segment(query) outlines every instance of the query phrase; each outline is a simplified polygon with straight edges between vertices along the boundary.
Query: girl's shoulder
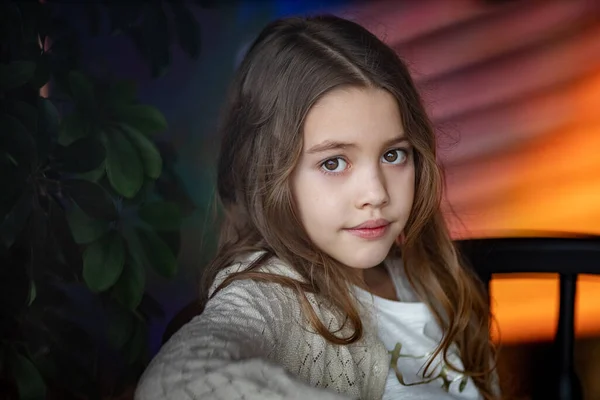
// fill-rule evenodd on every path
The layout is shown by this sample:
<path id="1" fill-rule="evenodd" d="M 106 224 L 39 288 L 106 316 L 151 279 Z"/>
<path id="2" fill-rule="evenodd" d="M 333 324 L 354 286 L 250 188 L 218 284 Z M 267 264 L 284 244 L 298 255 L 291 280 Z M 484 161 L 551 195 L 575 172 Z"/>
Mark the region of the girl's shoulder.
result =
<path id="1" fill-rule="evenodd" d="M 265 253 L 259 251 L 246 255 L 222 270 L 217 274 L 210 289 L 210 296 L 214 292 L 225 279 L 231 275 L 244 271 Z M 292 278 L 293 279 L 302 280 L 301 276 L 292 266 L 276 257 L 273 256 L 267 260 L 258 268 L 254 271 L 274 275 Z M 280 285 L 259 282 L 249 279 L 238 279 L 233 281 L 230 285 L 248 287 L 260 286 L 269 289 L 275 289 Z"/>
<path id="2" fill-rule="evenodd" d="M 217 319 L 227 315 L 235 315 L 239 318 L 250 317 L 251 320 L 266 320 L 276 331 L 284 331 L 288 323 L 294 323 L 300 320 L 301 314 L 301 306 L 296 292 L 289 287 L 284 286 L 274 281 L 267 281 L 241 277 L 233 280 L 217 292 L 215 291 L 228 276 L 245 270 L 263 254 L 261 253 L 254 253 L 235 262 L 218 273 L 211 286 L 204 314 L 215 314 Z M 299 274 L 289 265 L 276 258 L 271 258 L 255 270 L 258 272 L 294 278 L 300 278 Z"/>

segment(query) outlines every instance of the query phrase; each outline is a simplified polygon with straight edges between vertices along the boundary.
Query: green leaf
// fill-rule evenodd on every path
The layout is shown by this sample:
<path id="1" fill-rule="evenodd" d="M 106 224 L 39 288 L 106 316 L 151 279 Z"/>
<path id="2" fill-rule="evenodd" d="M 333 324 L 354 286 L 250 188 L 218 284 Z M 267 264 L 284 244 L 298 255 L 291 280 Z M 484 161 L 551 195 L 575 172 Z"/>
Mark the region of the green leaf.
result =
<path id="1" fill-rule="evenodd" d="M 68 196 L 87 214 L 92 217 L 109 221 L 117 220 L 118 214 L 113 201 L 108 193 L 103 187 L 96 183 L 80 179 L 70 179 L 63 182 L 63 189 Z"/>
<path id="2" fill-rule="evenodd" d="M 197 209 L 196 205 L 185 188 L 185 185 L 182 179 L 171 169 L 165 168 L 159 178 L 155 182 L 155 186 L 156 190 L 164 200 L 175 202 L 182 209 L 182 214 L 188 215 L 192 213 Z"/>
<path id="3" fill-rule="evenodd" d="M 35 300 L 37 296 L 37 290 L 36 286 L 35 281 L 32 280 L 31 282 L 29 296 L 28 302 L 28 306 L 32 306 L 31 305 Z"/>
<path id="4" fill-rule="evenodd" d="M 91 243 L 97 240 L 109 231 L 110 227 L 109 223 L 104 220 L 95 219 L 91 218 L 76 205 L 67 215 L 68 222 L 75 242 L 79 244 L 86 244 Z"/>
<path id="5" fill-rule="evenodd" d="M 17 100 L 13 102 L 9 102 L 6 109 L 7 113 L 19 120 L 19 121 L 26 129 L 29 132 L 33 135 L 37 132 L 38 128 L 38 113 L 37 108 L 33 106 L 26 102 Z"/>
<path id="6" fill-rule="evenodd" d="M 140 43 L 144 48 L 144 54 L 150 62 L 152 76 L 156 78 L 165 74 L 169 67 L 171 56 L 170 52 L 171 34 L 169 27 L 167 18 L 161 3 L 155 3 L 145 9 L 143 22 L 139 26 L 139 31 Z"/>
<path id="7" fill-rule="evenodd" d="M 149 263 L 154 270 L 162 276 L 169 279 L 175 276 L 177 269 L 177 259 L 167 244 L 152 230 L 140 227 L 136 230 L 141 246 L 141 248 L 145 255 L 144 260 Z"/>
<path id="8" fill-rule="evenodd" d="M 44 400 L 46 393 L 46 387 L 42 377 L 32 362 L 27 358 L 14 350 L 11 351 L 9 363 L 12 374 L 17 384 L 20 400 Z"/>
<path id="9" fill-rule="evenodd" d="M 52 23 L 56 28 L 60 25 L 65 28 L 52 29 L 57 33 L 53 32 L 50 36 L 52 37 L 52 50 L 53 62 L 55 66 L 53 73 L 53 83 L 57 83 L 57 85 L 61 87 L 61 91 L 71 96 L 72 92 L 70 88 L 71 84 L 69 82 L 68 71 L 77 68 L 81 65 L 82 48 L 83 48 L 81 35 L 78 30 L 72 27 L 68 18 L 55 17 Z M 63 32 L 56 32 L 61 30 Z"/>
<path id="10" fill-rule="evenodd" d="M 56 142 L 59 132 L 59 117 L 57 109 L 51 101 L 45 98 L 38 97 L 37 108 L 38 106 L 38 123 L 36 135 L 36 141 L 38 149 L 38 155 L 40 160 L 45 160 L 48 154 Z"/>
<path id="11" fill-rule="evenodd" d="M 177 34 L 179 43 L 181 47 L 192 59 L 196 59 L 200 53 L 200 46 L 201 42 L 200 37 L 200 28 L 198 23 L 193 14 L 186 8 L 184 4 L 176 2 L 171 2 L 170 5 L 173 11 L 174 17 L 174 24 Z"/>
<path id="12" fill-rule="evenodd" d="M 23 31 L 23 44 L 29 47 L 28 55 L 33 55 L 33 48 L 37 53 L 41 50 L 39 45 L 37 32 L 39 19 L 40 8 L 40 4 L 36 2 L 19 2 L 23 18 L 22 33 Z"/>
<path id="13" fill-rule="evenodd" d="M 133 257 L 129 257 L 126 263 L 122 274 L 114 288 L 114 294 L 118 301 L 129 309 L 134 311 L 140 303 L 144 292 L 146 275 L 143 266 L 136 261 Z"/>
<path id="14" fill-rule="evenodd" d="M 138 2 L 106 2 L 105 6 L 110 24 L 110 33 L 115 35 L 127 30 L 128 28 L 138 20 L 144 9 L 144 3 Z"/>
<path id="15" fill-rule="evenodd" d="M 92 292 L 101 292 L 106 290 L 113 286 L 117 281 L 122 273 L 125 259 L 125 246 L 122 238 L 118 233 L 113 233 L 91 244 L 84 253 L 83 260 L 83 277 L 86 284 Z"/>
<path id="16" fill-rule="evenodd" d="M 132 104 L 119 107 L 115 110 L 115 116 L 120 123 L 127 125 L 146 135 L 152 135 L 156 133 L 162 132 L 167 129 L 167 121 L 161 112 L 154 107 L 147 105 Z"/>
<path id="17" fill-rule="evenodd" d="M 182 218 L 179 207 L 174 203 L 170 202 L 156 201 L 147 203 L 141 205 L 138 212 L 141 219 L 157 230 L 178 230 L 181 224 Z"/>
<path id="18" fill-rule="evenodd" d="M 60 125 L 59 136 L 58 142 L 63 146 L 67 146 L 79 139 L 88 136 L 91 132 L 91 127 L 88 121 L 84 116 L 77 112 L 76 112 L 63 118 Z"/>
<path id="19" fill-rule="evenodd" d="M 77 398 L 93 399 L 82 390 L 94 383 L 92 377 L 94 362 L 98 355 L 94 340 L 85 328 L 93 329 L 99 325 L 97 320 L 99 316 L 96 304 L 87 302 L 94 296 L 79 290 L 73 293 L 74 297 L 66 303 L 59 305 L 55 303 L 49 293 L 45 296 L 40 293 L 40 299 L 44 296 L 44 300 L 40 306 L 31 311 L 35 319 L 33 324 L 29 323 L 25 335 L 32 360 L 48 381 L 52 383 L 54 388 L 61 388 L 57 398 L 65 399 L 64 393 L 78 393 Z M 88 316 L 82 315 L 87 311 Z M 86 305 L 81 304 L 82 300 Z M 53 394 L 58 393 L 53 390 Z"/>
<path id="20" fill-rule="evenodd" d="M 14 61 L 8 64 L 0 63 L 0 91 L 5 91 L 20 87 L 29 82 L 34 76 L 36 65 L 34 62 L 26 61 Z"/>
<path id="21" fill-rule="evenodd" d="M 125 352 L 126 360 L 129 364 L 135 364 L 140 358 L 143 354 L 143 351 L 146 346 L 147 340 L 147 328 L 145 324 L 141 321 L 134 319 L 134 324 L 133 335 L 127 343 Z"/>
<path id="22" fill-rule="evenodd" d="M 100 166 L 105 159 L 106 155 L 104 146 L 100 140 L 92 136 L 76 140 L 67 147 L 59 146 L 55 149 L 55 153 L 57 160 L 58 168 L 66 172 L 81 173 L 92 171 Z"/>
<path id="23" fill-rule="evenodd" d="M 47 226 L 51 228 L 51 232 L 47 240 L 49 248 L 54 248 L 57 256 L 57 263 L 50 260 L 46 260 L 43 270 L 52 270 L 52 274 L 64 277 L 79 277 L 83 265 L 82 256 L 82 250 L 80 245 L 76 243 L 68 221 L 67 214 L 62 203 L 60 204 L 56 201 L 49 201 L 49 217 Z"/>
<path id="24" fill-rule="evenodd" d="M 37 65 L 34 76 L 32 80 L 32 84 L 37 88 L 42 88 L 49 81 L 51 73 L 51 61 L 49 53 L 44 53 L 38 58 Z"/>
<path id="25" fill-rule="evenodd" d="M 3 287 L 0 291 L 0 314 L 3 320 L 3 324 L 12 320 L 17 321 L 23 316 L 26 311 L 27 303 L 29 298 L 30 286 L 31 281 L 28 272 L 28 268 L 25 268 L 21 257 L 12 257 L 10 252 L 0 251 L 0 283 Z M 0 348 L 4 347 L 4 343 L 0 343 Z M 6 333 L 3 333 L 3 339 L 6 338 Z"/>
<path id="26" fill-rule="evenodd" d="M 4 36 L 4 44 L 6 48 L 15 49 L 20 47 L 23 41 L 22 28 L 23 23 L 21 10 L 14 1 L 9 2 L 3 0 L 0 4 L 0 26 L 2 26 L 4 32 L 11 32 L 12 34 Z"/>
<path id="27" fill-rule="evenodd" d="M 98 183 L 97 182 L 103 177 L 104 177 L 106 170 L 105 162 L 103 160 L 100 165 L 96 168 L 95 169 L 88 172 L 82 173 L 76 175 L 76 178 Z"/>
<path id="28" fill-rule="evenodd" d="M 107 136 L 107 150 L 106 167 L 107 175 L 112 187 L 120 194 L 127 198 L 133 198 L 138 192 L 143 184 L 144 178 L 142 162 L 138 153 L 134 146 L 128 139 L 124 133 L 116 131 L 112 131 Z"/>
<path id="29" fill-rule="evenodd" d="M 133 336 L 135 320 L 132 313 L 122 307 L 118 303 L 109 303 L 107 308 L 108 314 L 107 335 L 109 343 L 116 349 L 122 349 Z"/>
<path id="30" fill-rule="evenodd" d="M 0 243 L 6 248 L 10 248 L 25 226 L 33 206 L 33 190 L 28 186 L 22 193 L 16 202 L 7 214 L 0 217 Z"/>
<path id="31" fill-rule="evenodd" d="M 4 150 L 21 166 L 32 166 L 36 164 L 36 150 L 35 143 L 31 135 L 20 121 L 14 117 L 7 114 L 0 114 L 0 143 L 0 149 Z"/>
<path id="32" fill-rule="evenodd" d="M 15 203 L 20 196 L 27 185 L 27 182 L 29 174 L 25 169 L 21 168 L 11 161 L 8 156 L 0 151 L 0 182 L 2 182 L 2 190 L 0 190 L 0 216 L 4 216 L 9 213 Z"/>
<path id="33" fill-rule="evenodd" d="M 76 71 L 71 71 L 68 77 L 69 81 L 69 85 L 73 99 L 76 105 L 76 107 L 82 110 L 89 116 L 95 109 L 95 105 L 94 88 L 92 82 L 83 73 Z"/>
<path id="34" fill-rule="evenodd" d="M 179 254 L 181 246 L 181 230 L 170 230 L 169 231 L 163 230 L 157 231 L 157 233 L 162 240 L 166 243 L 174 254 Z M 202 249 L 207 244 L 208 240 L 202 240 Z M 209 239 L 214 237 L 216 235 L 202 235 L 205 236 L 209 236 Z"/>
<path id="35" fill-rule="evenodd" d="M 149 139 L 137 130 L 126 125 L 121 125 L 121 129 L 127 136 L 131 142 L 131 143 L 135 145 L 138 151 L 143 164 L 145 174 L 151 178 L 156 179 L 160 176 L 162 169 L 162 159 L 158 149 Z"/>
<path id="36" fill-rule="evenodd" d="M 120 81 L 112 84 L 107 91 L 106 96 L 104 101 L 109 109 L 114 109 L 120 106 L 130 105 L 135 101 L 136 97 L 136 85 L 134 81 Z"/>

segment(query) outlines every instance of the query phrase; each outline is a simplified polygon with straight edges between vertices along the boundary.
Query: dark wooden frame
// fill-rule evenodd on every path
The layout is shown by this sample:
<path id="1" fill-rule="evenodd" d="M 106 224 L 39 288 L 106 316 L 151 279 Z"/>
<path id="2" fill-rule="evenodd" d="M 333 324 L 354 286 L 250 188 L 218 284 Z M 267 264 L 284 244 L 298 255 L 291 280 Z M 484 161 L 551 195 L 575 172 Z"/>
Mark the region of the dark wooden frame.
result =
<path id="1" fill-rule="evenodd" d="M 548 234 L 533 237 L 492 238 L 460 240 L 456 242 L 461 255 L 474 269 L 488 288 L 493 274 L 508 273 L 555 273 L 559 275 L 560 283 L 560 300 L 558 324 L 554 341 L 555 359 L 552 379 L 544 383 L 552 387 L 539 392 L 550 393 L 555 399 L 566 400 L 581 400 L 583 396 L 580 382 L 574 368 L 573 355 L 575 337 L 574 330 L 575 302 L 578 275 L 583 274 L 600 274 L 600 236 L 567 236 L 559 237 L 555 234 Z"/>

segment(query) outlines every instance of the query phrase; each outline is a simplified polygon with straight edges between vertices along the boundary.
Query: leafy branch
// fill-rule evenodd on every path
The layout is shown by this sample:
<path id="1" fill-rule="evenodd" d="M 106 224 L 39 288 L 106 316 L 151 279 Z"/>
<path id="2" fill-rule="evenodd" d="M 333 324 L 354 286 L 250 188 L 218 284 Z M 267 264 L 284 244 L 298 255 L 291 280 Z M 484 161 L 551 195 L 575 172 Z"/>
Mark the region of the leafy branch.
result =
<path id="1" fill-rule="evenodd" d="M 7 1 L 0 4 L 0 118 L 0 205 L 0 398 L 41 399 L 51 392 L 60 398 L 79 399 L 108 398 L 125 390 L 147 362 L 147 321 L 163 314 L 159 306 L 146 291 L 147 274 L 152 271 L 167 279 L 176 275 L 180 225 L 192 203 L 174 173 L 172 151 L 157 139 L 169 128 L 166 119 L 157 108 L 138 102 L 135 84 L 94 76 L 81 67 L 79 34 L 61 14 L 61 3 L 52 1 L 44 3 Z M 91 34 L 100 34 L 101 18 L 109 18 L 109 33 L 131 38 L 156 77 L 167 72 L 174 35 L 180 47 L 192 58 L 198 57 L 200 29 L 185 3 L 160 1 L 121 4 L 108 1 L 83 7 Z M 52 97 L 40 97 L 40 87 L 51 87 Z"/>

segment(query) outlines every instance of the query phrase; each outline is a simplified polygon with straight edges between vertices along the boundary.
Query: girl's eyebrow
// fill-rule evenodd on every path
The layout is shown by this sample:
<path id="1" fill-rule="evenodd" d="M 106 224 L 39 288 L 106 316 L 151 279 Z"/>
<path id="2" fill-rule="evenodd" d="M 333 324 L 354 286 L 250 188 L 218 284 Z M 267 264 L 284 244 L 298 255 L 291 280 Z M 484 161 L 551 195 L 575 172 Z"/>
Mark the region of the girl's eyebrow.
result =
<path id="1" fill-rule="evenodd" d="M 357 145 L 353 143 L 348 143 L 336 141 L 326 140 L 313 146 L 305 152 L 308 154 L 314 154 L 326 151 L 353 148 L 357 147 Z M 408 141 L 407 137 L 403 134 L 400 135 L 385 142 L 384 147 L 386 147 Z"/>

